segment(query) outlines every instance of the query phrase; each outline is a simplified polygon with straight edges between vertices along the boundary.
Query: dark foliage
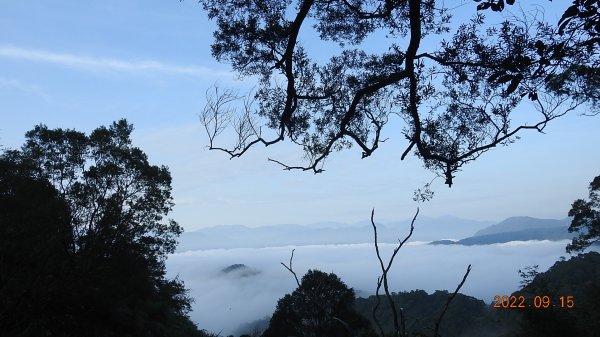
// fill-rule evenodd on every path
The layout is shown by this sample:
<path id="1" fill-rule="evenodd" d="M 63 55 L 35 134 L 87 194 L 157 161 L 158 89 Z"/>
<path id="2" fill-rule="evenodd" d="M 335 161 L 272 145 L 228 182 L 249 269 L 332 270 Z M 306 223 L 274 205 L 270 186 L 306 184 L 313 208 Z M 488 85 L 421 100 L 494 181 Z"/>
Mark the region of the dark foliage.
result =
<path id="1" fill-rule="evenodd" d="M 559 21 L 559 28 L 558 33 L 570 41 L 573 48 L 579 48 L 583 57 L 565 58 L 563 70 L 548 77 L 547 86 L 553 91 L 562 95 L 568 95 L 577 100 L 591 102 L 591 109 L 587 114 L 598 114 L 600 106 L 600 64 L 597 56 L 600 43 L 600 5 L 598 1 L 590 0 L 574 0 L 564 13 Z M 596 57 L 586 57 L 592 54 Z"/>
<path id="2" fill-rule="evenodd" d="M 43 336 L 47 330 L 60 328 L 61 323 L 55 319 L 61 315 L 61 307 L 67 304 L 69 293 L 64 293 L 63 282 L 60 276 L 70 261 L 66 248 L 70 238 L 69 209 L 53 187 L 46 181 L 22 175 L 19 167 L 4 157 L 0 157 L 0 331 L 9 336 Z"/>
<path id="3" fill-rule="evenodd" d="M 27 133 L 27 140 L 21 151 L 6 151 L 0 155 L 0 328 L 3 336 L 205 336 L 187 317 L 191 302 L 181 280 L 165 278 L 164 258 L 174 249 L 181 228 L 172 220 L 162 221 L 172 208 L 171 178 L 167 168 L 150 165 L 142 151 L 132 146 L 129 136 L 133 128 L 123 120 L 108 127 L 99 127 L 88 136 L 74 130 L 49 129 L 42 125 Z"/>
<path id="4" fill-rule="evenodd" d="M 353 336 L 375 336 L 368 321 L 357 313 L 352 306 L 355 300 L 354 291 L 346 286 L 334 273 L 329 274 L 316 270 L 310 270 L 303 277 L 299 286 L 294 292 L 286 295 L 278 301 L 276 309 L 270 321 L 269 326 L 262 336 L 267 337 L 296 336 L 332 337 Z"/>
<path id="5" fill-rule="evenodd" d="M 241 337 L 244 335 L 252 337 L 257 337 L 261 336 L 264 332 L 268 328 L 270 319 L 270 315 L 257 320 L 250 322 L 244 323 L 237 327 L 234 331 L 234 335 L 238 335 Z"/>
<path id="6" fill-rule="evenodd" d="M 150 165 L 147 160 L 147 156 L 138 148 L 132 146 L 129 137 L 133 127 L 124 120 L 112 124 L 109 128 L 103 127 L 97 128 L 88 136 L 75 130 L 49 129 L 43 125 L 37 126 L 26 134 L 27 140 L 20 154 L 23 159 L 33 162 L 35 176 L 50 181 L 68 203 L 72 212 L 71 223 L 73 227 L 73 252 L 107 248 L 114 246 L 132 244 L 147 257 L 159 260 L 175 250 L 175 239 L 182 231 L 181 227 L 172 220 L 162 221 L 173 206 L 171 194 L 171 177 L 167 167 Z"/>
<path id="7" fill-rule="evenodd" d="M 600 242 L 600 176 L 596 176 L 590 184 L 589 189 L 589 201 L 578 199 L 572 205 L 568 215 L 574 217 L 568 230 L 572 233 L 574 232 L 579 234 L 566 248 L 567 252 L 581 252 L 593 244 Z"/>
<path id="8" fill-rule="evenodd" d="M 472 10 L 472 17 L 464 22 L 453 22 L 454 3 L 431 0 L 333 0 L 273 1 L 201 0 L 209 17 L 217 23 L 211 52 L 217 60 L 230 63 L 234 70 L 243 76 L 256 76 L 259 80 L 256 93 L 243 101 L 234 91 L 216 89 L 210 97 L 201 118 L 209 137 L 211 149 L 224 151 L 232 157 L 239 157 L 255 144 L 272 145 L 288 138 L 303 149 L 309 163 L 303 166 L 293 166 L 271 159 L 289 169 L 300 169 L 321 172 L 326 158 L 333 152 L 355 145 L 361 149 L 363 158 L 371 155 L 382 143 L 384 126 L 397 116 L 404 125 L 400 135 L 408 141 L 402 159 L 412 152 L 423 160 L 424 166 L 444 176 L 448 185 L 452 185 L 454 175 L 462 166 L 493 147 L 512 143 L 520 132 L 527 129 L 542 131 L 549 122 L 583 103 L 591 103 L 592 112 L 597 112 L 599 74 L 598 31 L 598 2 L 588 0 L 575 0 L 558 23 L 544 21 L 541 13 L 506 17 L 500 24 L 493 24 L 507 5 L 515 5 L 515 0 L 478 0 L 460 7 L 461 11 Z M 312 55 L 305 43 L 311 25 L 331 55 L 328 61 L 319 61 L 320 55 Z M 530 102 L 537 111 L 525 124 L 514 125 L 513 110 L 523 102 Z M 219 147 L 214 140 L 231 122 L 238 138 L 232 147 Z M 367 53 L 365 45 L 375 39 L 380 47 L 379 53 Z M 262 134 L 266 128 L 273 130 L 271 135 Z M 236 103 L 241 103 L 240 111 L 235 110 Z M 434 43 L 423 43 L 426 38 Z"/>
<path id="9" fill-rule="evenodd" d="M 506 331 L 507 327 L 497 322 L 495 315 L 483 301 L 461 294 L 457 294 L 447 311 L 439 330 L 439 336 L 476 336 L 480 337 L 489 336 L 497 336 Z M 446 302 L 451 294 L 446 291 L 437 291 L 429 296 L 423 289 L 409 292 L 393 293 L 392 297 L 398 308 L 402 308 L 406 321 L 406 336 L 433 336 L 435 325 Z M 381 302 L 382 307 L 377 316 L 386 335 L 392 336 L 394 332 L 394 325 L 390 315 L 389 304 L 385 302 Z M 355 305 L 356 310 L 365 317 L 371 317 L 372 308 L 377 302 L 375 295 L 368 298 L 358 298 Z"/>
<path id="10" fill-rule="evenodd" d="M 533 304 L 534 296 L 549 296 L 551 305 L 547 308 L 538 308 L 531 306 L 521 310 L 522 315 L 520 331 L 517 336 L 543 336 L 547 337 L 558 336 L 568 336 L 595 337 L 600 336 L 600 254 L 596 252 L 584 253 L 565 261 L 558 261 L 547 271 L 536 275 L 524 288 L 512 295 L 518 296 L 523 295 L 527 300 L 528 305 Z M 572 296 L 573 304 L 571 308 L 567 307 L 567 296 Z"/>

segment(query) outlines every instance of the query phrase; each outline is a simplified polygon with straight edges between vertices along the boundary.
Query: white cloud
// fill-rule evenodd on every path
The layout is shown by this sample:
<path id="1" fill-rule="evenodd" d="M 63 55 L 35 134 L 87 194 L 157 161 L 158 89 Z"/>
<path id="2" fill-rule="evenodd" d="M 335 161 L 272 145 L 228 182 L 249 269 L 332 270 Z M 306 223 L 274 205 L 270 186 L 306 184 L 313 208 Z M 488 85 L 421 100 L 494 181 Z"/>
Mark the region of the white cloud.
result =
<path id="1" fill-rule="evenodd" d="M 0 57 L 28 61 L 50 63 L 73 68 L 97 70 L 105 70 L 135 72 L 157 72 L 178 75 L 186 75 L 198 77 L 229 77 L 233 78 L 233 74 L 226 71 L 215 70 L 205 67 L 193 65 L 185 65 L 169 64 L 153 60 L 139 60 L 135 61 L 79 55 L 66 53 L 62 53 L 40 50 L 23 48 L 5 45 L 0 47 Z"/>
<path id="2" fill-rule="evenodd" d="M 309 269 L 319 269 L 326 272 L 334 272 L 349 286 L 360 292 L 362 296 L 374 293 L 377 279 L 380 273 L 372 243 L 347 245 L 316 245 L 312 246 L 199 250 L 173 254 L 166 263 L 169 276 L 179 275 L 195 300 L 191 317 L 200 327 L 227 335 L 235 329 L 239 324 L 261 318 L 272 313 L 279 298 L 295 289 L 294 277 L 281 266 L 280 262 L 288 263 L 291 250 L 296 247 L 293 264 L 299 278 Z M 543 272 L 564 254 L 564 248 L 568 241 L 553 242 L 547 241 L 528 241 L 515 244 L 501 244 L 478 246 L 433 246 L 415 242 L 403 248 L 399 253 L 390 272 L 390 286 L 392 291 L 405 291 L 421 289 L 430 293 L 441 289 L 454 290 L 464 274 L 468 264 L 472 264 L 472 271 L 460 292 L 483 300 L 489 304 L 495 295 L 509 295 L 519 287 L 518 269 L 537 263 Z M 255 276 L 243 278 L 227 277 L 219 271 L 224 268 L 240 262 L 261 272 Z M 390 256 L 395 245 L 381 243 L 380 248 L 384 260 Z"/>

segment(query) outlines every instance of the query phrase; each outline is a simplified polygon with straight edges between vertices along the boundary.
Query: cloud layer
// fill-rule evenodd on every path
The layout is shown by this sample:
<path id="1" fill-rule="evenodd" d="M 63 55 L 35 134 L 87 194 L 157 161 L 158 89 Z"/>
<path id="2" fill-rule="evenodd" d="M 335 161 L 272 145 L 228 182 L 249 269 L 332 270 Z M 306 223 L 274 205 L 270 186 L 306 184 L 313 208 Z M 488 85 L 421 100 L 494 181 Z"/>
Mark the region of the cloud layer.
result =
<path id="1" fill-rule="evenodd" d="M 134 61 L 79 55 L 67 53 L 62 53 L 40 50 L 23 48 L 5 45 L 0 47 L 0 57 L 26 61 L 49 63 L 64 66 L 71 68 L 95 70 L 104 70 L 134 72 L 156 72 L 174 75 L 185 75 L 199 77 L 234 77 L 230 72 L 214 70 L 205 67 L 190 65 L 180 65 L 164 63 L 159 61 L 149 60 Z"/>
<path id="2" fill-rule="evenodd" d="M 272 313 L 278 299 L 295 288 L 294 277 L 281 266 L 280 262 L 288 263 L 291 250 L 296 247 L 293 269 L 301 276 L 310 268 L 335 273 L 361 296 L 373 294 L 379 272 L 372 244 L 352 244 L 347 245 L 322 245 L 293 247 L 198 250 L 171 255 L 167 263 L 170 276 L 180 275 L 195 300 L 191 317 L 202 328 L 228 335 L 240 324 L 261 318 Z M 482 299 L 489 304 L 495 295 L 509 295 L 519 287 L 518 269 L 535 264 L 540 265 L 540 270 L 547 270 L 564 252 L 565 242 L 532 241 L 480 246 L 432 246 L 421 243 L 412 243 L 400 250 L 390 275 L 390 286 L 392 291 L 404 291 L 420 289 L 430 292 L 437 290 L 454 290 L 461 279 L 468 265 L 472 263 L 472 271 L 461 292 Z M 221 273 L 222 268 L 239 262 L 262 272 L 251 277 L 238 277 Z M 393 245 L 386 244 L 381 247 L 383 256 L 390 256 Z"/>

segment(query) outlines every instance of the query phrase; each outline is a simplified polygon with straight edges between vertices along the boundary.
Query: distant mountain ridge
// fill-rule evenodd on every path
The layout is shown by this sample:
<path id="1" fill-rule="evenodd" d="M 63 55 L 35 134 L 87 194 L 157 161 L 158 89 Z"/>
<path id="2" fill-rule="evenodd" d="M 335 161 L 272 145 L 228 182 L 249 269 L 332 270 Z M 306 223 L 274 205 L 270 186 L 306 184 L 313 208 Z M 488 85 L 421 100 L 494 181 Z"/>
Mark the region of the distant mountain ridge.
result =
<path id="1" fill-rule="evenodd" d="M 476 232 L 473 236 L 478 236 L 487 235 L 526 230 L 539 229 L 545 229 L 553 227 L 568 227 L 571 221 L 568 217 L 560 220 L 554 219 L 543 219 L 524 216 L 520 216 L 516 217 L 511 217 L 504 220 L 497 224 L 485 228 Z"/>
<path id="2" fill-rule="evenodd" d="M 285 224 L 257 227 L 249 227 L 241 225 L 216 226 L 183 233 L 179 240 L 178 252 L 195 250 L 244 248 L 252 248 L 311 245 L 371 243 L 373 239 L 373 230 L 369 219 L 350 224 L 336 222 L 321 222 L 309 225 Z M 450 216 L 433 218 L 421 216 L 415 222 L 415 228 L 411 241 L 424 241 L 439 244 L 479 245 L 534 240 L 550 240 L 554 241 L 572 239 L 576 234 L 567 232 L 571 219 L 542 219 L 524 216 L 511 217 L 499 222 L 468 220 Z M 377 222 L 379 243 L 396 243 L 399 238 L 403 238 L 409 233 L 411 218 L 407 220 L 383 223 Z"/>
<path id="3" fill-rule="evenodd" d="M 310 225 L 285 224 L 259 227 L 249 227 L 241 225 L 216 226 L 183 233 L 180 237 L 177 251 L 181 252 L 193 250 L 272 247 L 294 245 L 339 244 L 369 243 L 373 241 L 373 230 L 369 219 L 351 224 L 345 224 L 334 222 L 322 222 Z M 448 238 L 458 239 L 467 236 L 494 223 L 486 221 L 467 220 L 449 216 L 434 218 L 419 216 L 415 222 L 415 229 L 410 241 L 430 241 Z M 376 221 L 380 243 L 395 243 L 400 238 L 404 238 L 409 232 L 411 219 L 407 220 L 383 223 Z"/>
<path id="4" fill-rule="evenodd" d="M 468 245 L 479 245 L 500 243 L 504 243 L 514 241 L 547 240 L 555 241 L 564 240 L 569 240 L 576 236 L 576 233 L 569 233 L 568 230 L 571 220 L 570 218 L 558 219 L 541 219 L 521 216 L 508 218 L 497 224 L 485 228 L 478 231 L 472 236 L 457 241 L 449 240 L 438 240 L 431 243 L 445 245 L 453 244 Z"/>

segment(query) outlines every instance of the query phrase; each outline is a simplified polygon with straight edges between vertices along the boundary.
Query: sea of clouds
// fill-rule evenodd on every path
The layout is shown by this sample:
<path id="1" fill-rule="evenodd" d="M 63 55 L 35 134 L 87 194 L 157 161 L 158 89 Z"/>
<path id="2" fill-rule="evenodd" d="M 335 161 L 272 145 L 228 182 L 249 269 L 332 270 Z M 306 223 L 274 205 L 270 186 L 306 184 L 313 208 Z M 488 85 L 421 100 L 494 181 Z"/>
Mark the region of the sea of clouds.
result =
<path id="1" fill-rule="evenodd" d="M 190 316 L 201 328 L 226 335 L 232 332 L 241 324 L 262 318 L 272 313 L 279 298 L 295 289 L 296 285 L 294 278 L 279 262 L 289 263 L 291 251 L 295 249 L 293 268 L 300 278 L 308 269 L 316 269 L 337 274 L 347 285 L 355 289 L 357 295 L 365 297 L 374 293 L 380 271 L 373 244 L 363 244 L 295 246 L 281 247 L 198 250 L 173 254 L 168 258 L 167 267 L 169 277 L 177 276 L 184 281 L 189 293 L 195 300 Z M 508 295 L 519 288 L 518 270 L 531 265 L 540 265 L 540 271 L 545 271 L 561 257 L 566 255 L 565 248 L 568 241 L 527 241 L 478 246 L 442 245 L 428 245 L 424 242 L 410 242 L 399 251 L 389 276 L 391 291 L 407 291 L 421 289 L 430 293 L 436 290 L 454 290 L 462 278 L 468 265 L 472 264 L 472 270 L 460 293 L 478 298 L 490 303 L 495 295 Z M 239 273 L 223 273 L 223 269 L 234 264 L 244 264 L 253 271 L 244 276 Z M 381 243 L 380 248 L 385 260 L 391 255 L 394 245 Z"/>

